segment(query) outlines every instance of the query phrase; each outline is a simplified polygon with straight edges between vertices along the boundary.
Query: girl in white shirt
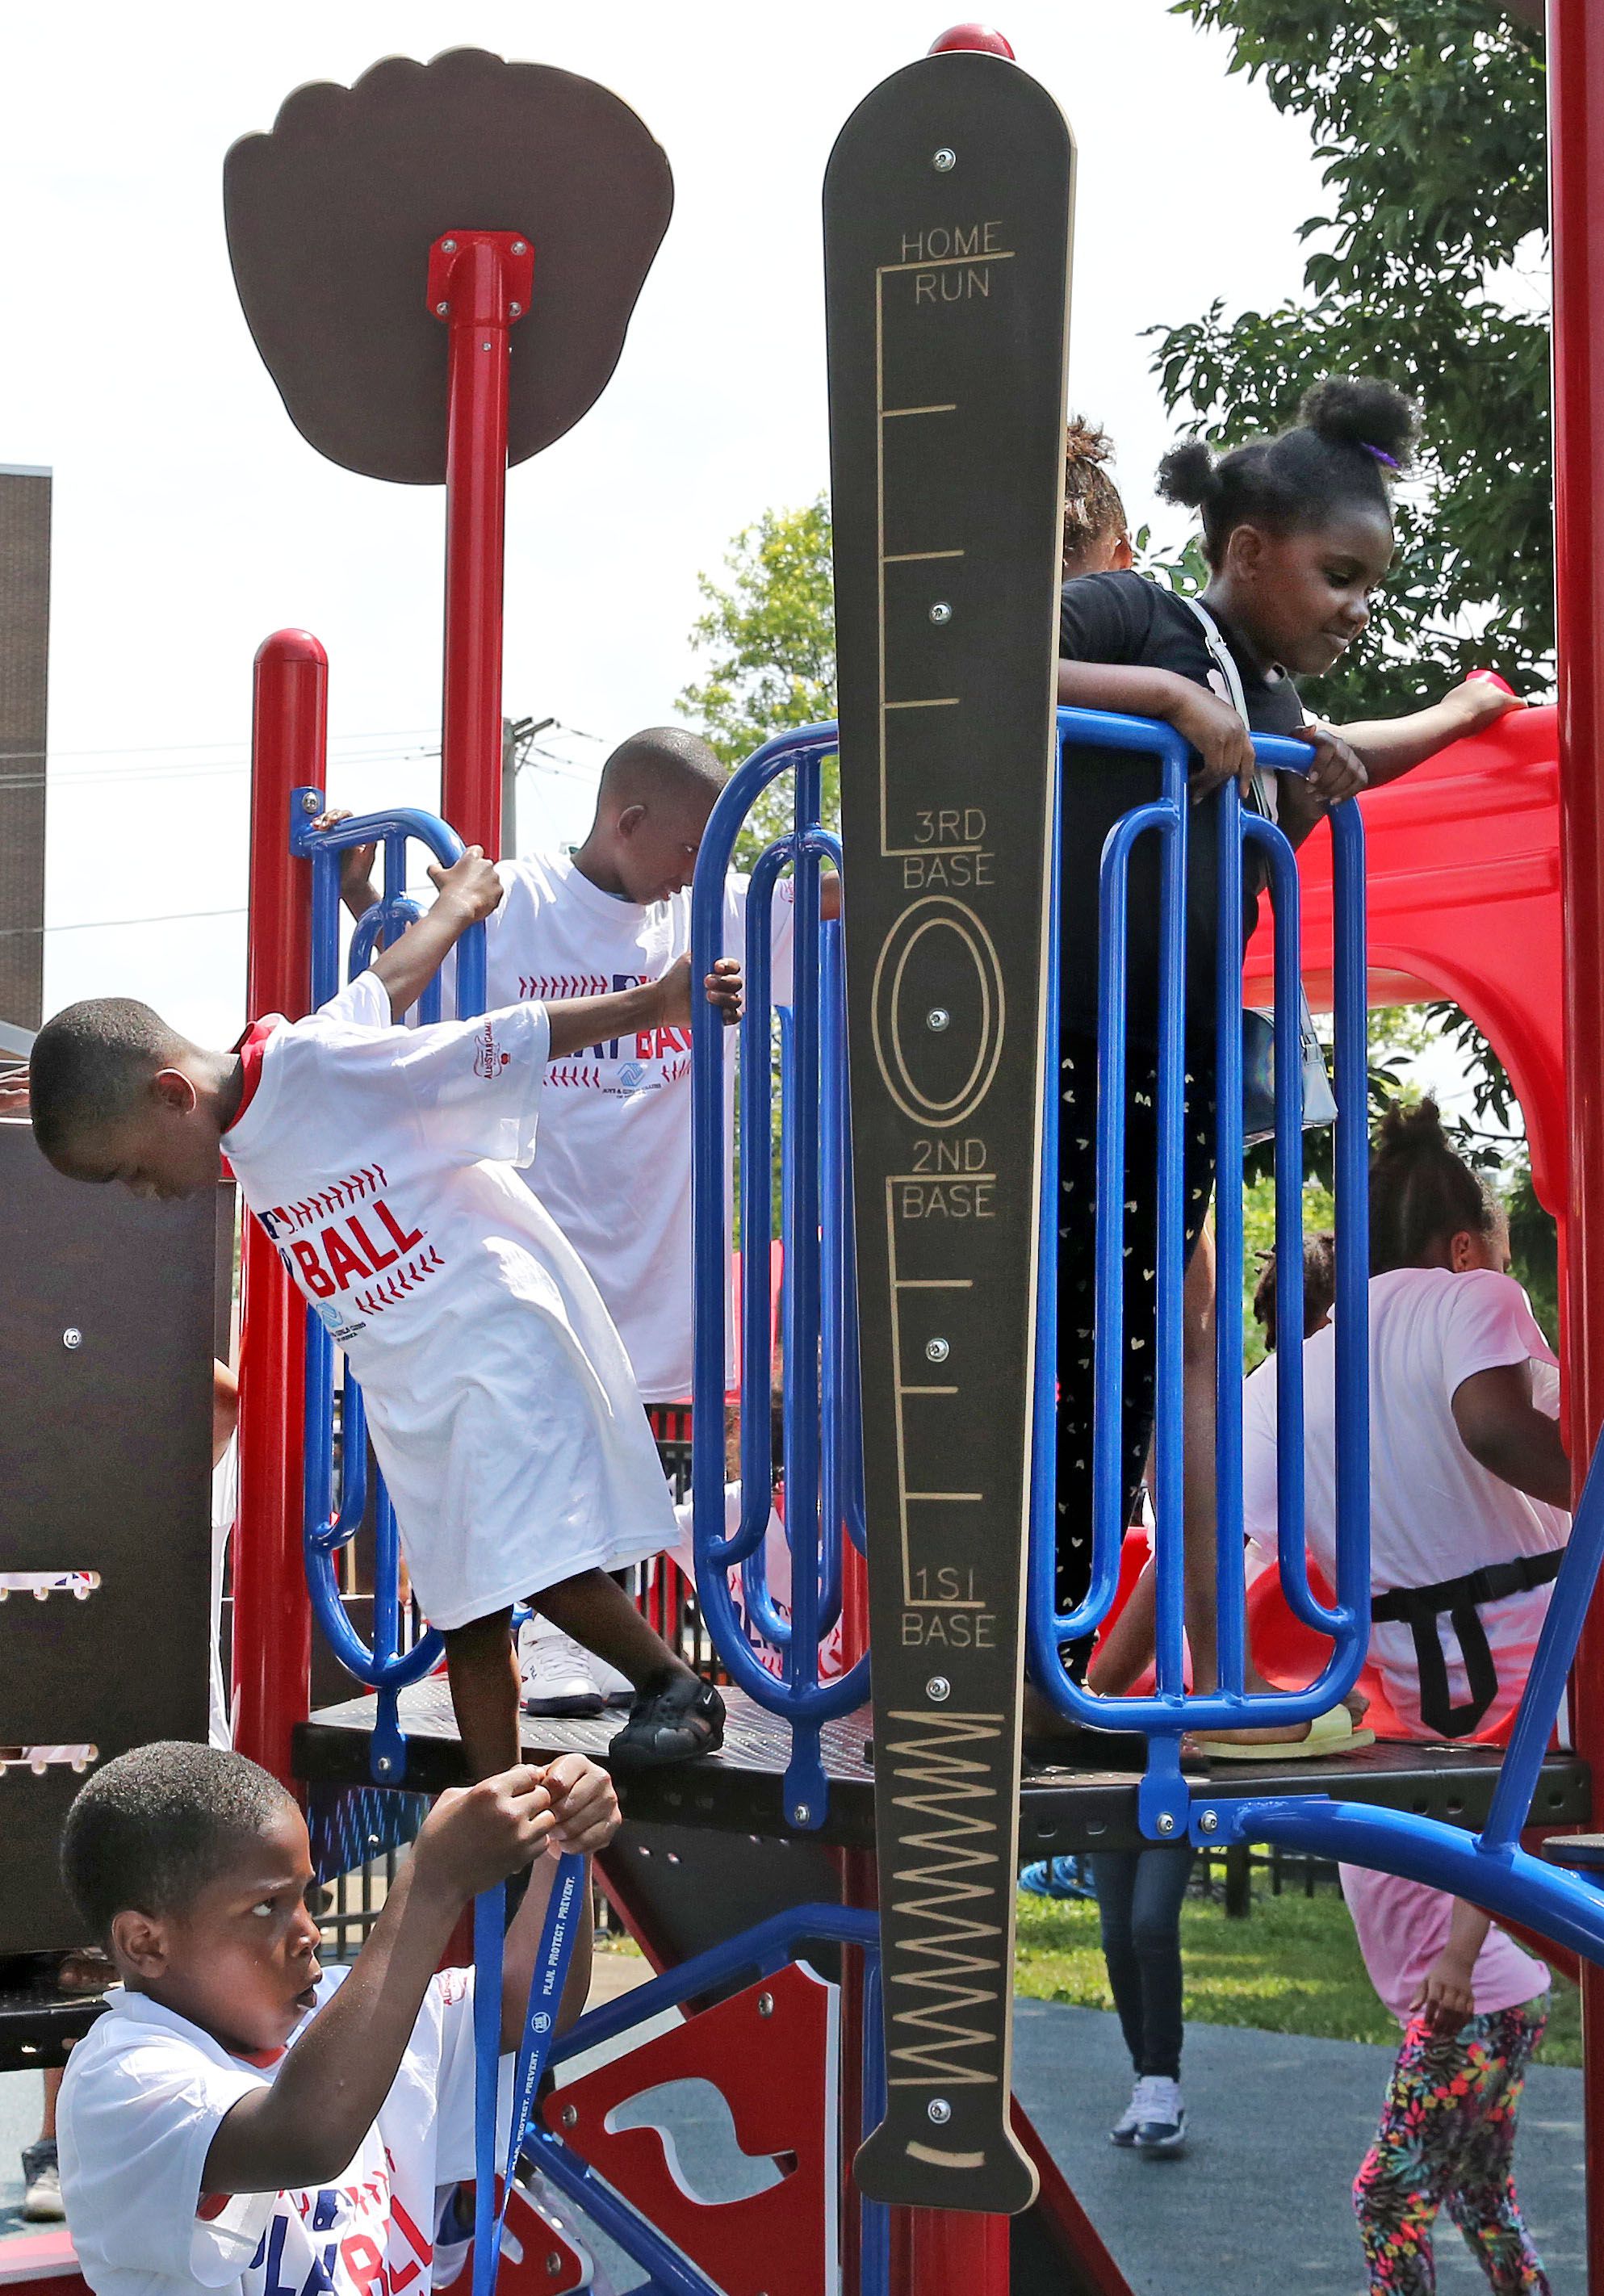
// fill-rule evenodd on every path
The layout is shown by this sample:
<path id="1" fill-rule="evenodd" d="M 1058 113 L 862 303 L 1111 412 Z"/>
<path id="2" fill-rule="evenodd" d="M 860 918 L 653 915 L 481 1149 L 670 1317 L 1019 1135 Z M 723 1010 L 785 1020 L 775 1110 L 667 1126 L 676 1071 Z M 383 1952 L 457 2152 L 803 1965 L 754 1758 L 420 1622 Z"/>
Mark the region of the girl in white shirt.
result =
<path id="1" fill-rule="evenodd" d="M 1509 1230 L 1502 1207 L 1447 1144 L 1433 1102 L 1386 1117 L 1371 1169 L 1370 1322 L 1372 1631 L 1369 1652 L 1406 1732 L 1422 1738 L 1494 1734 L 1510 1716 L 1524 1687 L 1568 1528 L 1570 1472 L 1557 1425 L 1555 1361 L 1510 1269 Z M 1433 2287 L 1432 2223 L 1445 2204 L 1494 2288 L 1538 2296 L 1549 2286 L 1517 2200 L 1511 2162 L 1524 2073 L 1546 2024 L 1547 1971 L 1469 1905 L 1419 1883 L 1345 1864 L 1341 1882 L 1371 1980 L 1404 2029 L 1376 2136 L 1354 2181 L 1354 2200 L 1374 2296 Z M 1310 1554 L 1333 1577 L 1335 1535 L 1335 1335 L 1328 1325 L 1304 1345 L 1305 1528 Z M 1276 1385 L 1256 1375 L 1245 1391 L 1244 1527 L 1257 1545 L 1273 1549 L 1276 1524 Z"/>
<path id="2" fill-rule="evenodd" d="M 1370 1315 L 1372 1632 L 1369 1654 L 1407 1732 L 1420 1737 L 1494 1734 L 1512 1711 L 1524 1685 L 1568 1530 L 1569 1469 L 1557 1425 L 1557 1366 L 1521 1287 L 1510 1277 L 1508 1226 L 1501 1206 L 1446 1143 L 1434 1102 L 1393 1111 L 1384 1119 L 1371 1174 Z M 1335 1562 L 1335 1331 L 1317 1331 L 1304 1346 L 1305 1536 L 1311 1555 L 1330 1580 Z M 1277 1432 L 1275 1382 L 1249 1381 L 1244 1429 L 1244 1528 L 1250 1541 L 1273 1554 L 1277 1533 Z"/>

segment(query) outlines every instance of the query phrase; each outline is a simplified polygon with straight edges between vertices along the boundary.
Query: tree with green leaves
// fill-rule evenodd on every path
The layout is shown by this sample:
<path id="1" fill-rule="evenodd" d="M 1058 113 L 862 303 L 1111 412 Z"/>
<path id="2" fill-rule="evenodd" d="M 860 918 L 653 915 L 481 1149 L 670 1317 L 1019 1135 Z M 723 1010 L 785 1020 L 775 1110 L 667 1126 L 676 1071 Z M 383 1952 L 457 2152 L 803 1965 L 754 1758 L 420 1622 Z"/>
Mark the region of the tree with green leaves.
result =
<path id="1" fill-rule="evenodd" d="M 704 574 L 698 577 L 705 610 L 692 628 L 692 645 L 709 656 L 707 675 L 677 695 L 675 707 L 693 718 L 724 765 L 733 767 L 767 740 L 786 730 L 832 718 L 836 715 L 834 626 L 830 511 L 825 495 L 801 508 L 768 511 L 736 537 L 724 561 L 732 581 L 724 588 Z M 771 839 L 790 824 L 789 777 L 782 776 L 752 811 L 737 847 L 737 861 L 745 867 Z M 833 760 L 825 769 L 824 810 L 827 820 L 839 820 L 839 774 Z"/>
<path id="2" fill-rule="evenodd" d="M 1167 406 L 1226 443 L 1288 423 L 1306 385 L 1326 373 L 1376 373 L 1412 391 L 1424 413 L 1417 481 L 1401 493 L 1398 565 L 1379 600 L 1371 641 L 1312 690 L 1315 709 L 1336 720 L 1399 712 L 1433 700 L 1472 668 L 1490 665 L 1527 693 L 1550 682 L 1553 652 L 1544 68 L 1541 35 L 1484 0 L 1390 0 L 1385 10 L 1345 0 L 1176 0 L 1174 12 L 1232 40 L 1231 70 L 1261 80 L 1276 109 L 1311 122 L 1330 208 L 1304 223 L 1305 295 L 1269 310 L 1228 314 L 1218 300 L 1199 316 L 1158 329 L 1154 364 Z"/>
<path id="3" fill-rule="evenodd" d="M 1474 667 L 1493 667 L 1525 693 L 1551 683 L 1553 644 L 1544 52 L 1537 27 L 1481 0 L 1391 0 L 1385 10 L 1345 0 L 1175 0 L 1174 12 L 1232 40 L 1231 70 L 1260 80 L 1278 110 L 1310 121 L 1330 197 L 1328 212 L 1304 222 L 1305 294 L 1270 311 L 1228 314 L 1218 300 L 1199 317 L 1158 329 L 1154 365 L 1167 407 L 1227 444 L 1290 422 L 1305 388 L 1324 373 L 1376 373 L 1417 397 L 1424 420 L 1416 475 L 1398 498 L 1399 554 L 1365 644 L 1309 690 L 1315 709 L 1336 721 L 1395 713 L 1431 701 Z M 1453 1128 L 1461 1153 L 1507 1178 L 1516 1264 L 1546 1317 L 1552 1317 L 1555 1289 L 1553 1229 L 1507 1130 L 1519 1117 L 1508 1076 L 1494 1050 L 1455 1005 L 1426 1007 L 1426 1024 L 1458 1044 L 1472 1088 L 1472 1113 Z M 1401 1080 L 1392 1046 L 1371 1047 L 1371 1098 L 1389 1097 Z M 1194 554 L 1149 570 L 1189 588 L 1199 572 Z"/>

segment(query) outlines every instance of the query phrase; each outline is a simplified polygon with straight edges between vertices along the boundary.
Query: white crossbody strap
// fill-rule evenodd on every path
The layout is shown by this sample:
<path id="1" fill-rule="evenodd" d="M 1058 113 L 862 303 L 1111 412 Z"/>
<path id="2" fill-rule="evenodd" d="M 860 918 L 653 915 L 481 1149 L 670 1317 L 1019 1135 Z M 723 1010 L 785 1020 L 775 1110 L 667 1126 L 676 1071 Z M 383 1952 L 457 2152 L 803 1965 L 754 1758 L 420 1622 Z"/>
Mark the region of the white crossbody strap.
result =
<path id="1" fill-rule="evenodd" d="M 1206 646 L 1226 686 L 1232 703 L 1245 726 L 1250 725 L 1239 666 L 1212 614 L 1198 597 L 1189 596 L 1184 601 L 1200 625 Z M 1267 818 L 1275 821 L 1278 812 L 1273 778 L 1259 769 L 1253 777 L 1259 811 Z"/>

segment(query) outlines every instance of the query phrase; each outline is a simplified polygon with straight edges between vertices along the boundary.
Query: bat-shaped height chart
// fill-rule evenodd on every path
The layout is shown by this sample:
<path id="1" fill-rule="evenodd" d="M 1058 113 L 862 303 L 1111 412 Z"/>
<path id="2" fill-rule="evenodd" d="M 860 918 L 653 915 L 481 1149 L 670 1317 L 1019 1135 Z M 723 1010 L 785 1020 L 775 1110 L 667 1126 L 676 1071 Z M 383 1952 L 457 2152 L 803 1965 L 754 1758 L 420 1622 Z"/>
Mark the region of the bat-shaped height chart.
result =
<path id="1" fill-rule="evenodd" d="M 846 931 L 886 2013 L 888 2114 L 857 2156 L 861 2188 L 890 2203 L 1011 2213 L 1029 2205 L 1036 2177 L 1008 2128 L 1019 1717 L 1044 1012 L 1072 147 L 1065 121 L 1048 94 L 1010 62 L 964 52 L 927 58 L 884 82 L 852 115 L 831 154 L 824 197 L 844 839 L 848 865 Z"/>

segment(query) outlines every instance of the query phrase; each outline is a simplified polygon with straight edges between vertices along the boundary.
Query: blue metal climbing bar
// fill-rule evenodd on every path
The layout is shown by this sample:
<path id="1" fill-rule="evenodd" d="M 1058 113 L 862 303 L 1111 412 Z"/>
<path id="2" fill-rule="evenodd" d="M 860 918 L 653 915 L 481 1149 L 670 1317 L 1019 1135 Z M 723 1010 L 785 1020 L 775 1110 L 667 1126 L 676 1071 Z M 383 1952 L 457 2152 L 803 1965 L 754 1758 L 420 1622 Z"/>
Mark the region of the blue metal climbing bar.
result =
<path id="1" fill-rule="evenodd" d="M 1336 1603 L 1329 1609 L 1313 1597 L 1303 1544 L 1302 1351 L 1290 1346 L 1278 1354 L 1280 1573 L 1293 1612 L 1334 1644 L 1329 1662 L 1306 1688 L 1268 1695 L 1246 1692 L 1245 1561 L 1241 1531 L 1242 1226 L 1243 1090 L 1243 847 L 1253 842 L 1264 852 L 1275 917 L 1275 1221 L 1282 1328 L 1301 1330 L 1304 1158 L 1298 886 L 1293 849 L 1272 819 L 1244 808 L 1234 781 L 1218 791 L 1215 1000 L 1201 1027 L 1215 1043 L 1217 1253 L 1216 1593 L 1221 1682 L 1209 1694 L 1186 1689 L 1184 1644 L 1183 1311 L 1186 1186 L 1188 748 L 1172 728 L 1150 720 L 1060 709 L 1060 742 L 1151 756 L 1160 770 L 1159 795 L 1121 817 L 1109 835 L 1101 866 L 1092 1559 L 1089 1591 L 1070 1613 L 1055 1611 L 1054 1367 L 1057 1358 L 1057 1192 L 1043 1192 L 1029 1628 L 1031 1676 L 1060 1710 L 1083 1724 L 1148 1732 L 1167 1783 L 1143 1804 L 1177 1824 L 1175 1743 L 1183 1731 L 1310 1721 L 1347 1693 L 1363 1667 L 1369 1634 L 1368 1234 L 1363 839 L 1356 806 L 1334 808 L 1335 972 L 1338 1498 Z M 1072 1677 L 1060 1653 L 1102 1625 L 1116 1598 L 1125 1529 L 1124 1405 L 1129 879 L 1133 853 L 1143 837 L 1158 837 L 1161 852 L 1158 1036 L 1155 1484 L 1156 1684 L 1151 1696 L 1107 1699 Z M 1254 746 L 1263 773 L 1307 771 L 1306 744 L 1256 736 Z M 1046 1169 L 1057 1166 L 1058 1090 L 1050 1083 L 1045 1109 Z M 1056 973 L 1049 1028 L 1056 1040 Z"/>
<path id="2" fill-rule="evenodd" d="M 335 1505 L 335 1348 L 330 1332 L 314 1309 L 308 1308 L 306 1360 L 305 1562 L 314 1616 L 342 1666 L 378 1696 L 369 1759 L 375 1784 L 398 1786 L 405 1776 L 405 1748 L 397 1713 L 399 1692 L 430 1672 L 444 1647 L 432 1629 L 408 1643 L 400 1597 L 399 1543 L 394 1511 L 381 1476 L 374 1473 L 371 1492 L 374 1533 L 372 1646 L 362 1642 L 341 1598 L 335 1558 L 356 1537 L 368 1513 L 370 1492 L 365 1418 L 359 1384 L 346 1368 L 340 1400 L 339 1501 Z M 384 852 L 384 895 L 356 925 L 348 957 L 348 979 L 366 969 L 381 938 L 392 939 L 423 912 L 405 890 L 408 845 L 414 840 L 445 866 L 462 857 L 463 844 L 444 820 L 409 808 L 349 819 L 325 832 L 311 827 L 323 802 L 316 791 L 297 791 L 291 846 L 312 863 L 312 1007 L 315 1012 L 337 993 L 340 980 L 340 856 L 356 846 L 378 843 Z M 484 926 L 475 925 L 458 946 L 454 979 L 458 1018 L 478 1014 L 486 1003 Z M 437 974 L 418 1003 L 419 1018 L 427 1024 L 440 1018 L 442 984 Z"/>
<path id="3" fill-rule="evenodd" d="M 737 839 L 757 799 L 784 772 L 795 776 L 791 826 L 765 847 L 751 872 L 745 924 L 746 1000 L 738 1044 L 741 1242 L 741 1508 L 735 1529 L 725 1530 L 724 1402 L 727 1383 L 730 1083 L 720 1021 L 700 996 L 692 1003 L 696 1291 L 693 1526 L 699 1599 L 720 1657 L 736 1686 L 792 1728 L 784 1801 L 790 1824 L 809 1830 L 823 1823 L 827 1787 L 818 1740 L 822 1724 L 860 1703 L 867 1693 L 867 1660 L 831 1676 L 825 1654 L 841 1609 L 843 1536 L 863 1544 L 862 1437 L 857 1393 L 844 991 L 839 924 L 820 918 L 822 866 L 841 867 L 839 842 L 822 824 L 822 766 L 835 749 L 835 727 L 822 725 L 770 742 L 737 770 L 719 798 L 701 841 L 692 894 L 692 963 L 699 981 L 724 952 L 726 883 Z M 771 1412 L 774 1154 L 781 1148 L 782 1431 L 790 1601 L 782 1607 L 769 1584 L 770 1519 L 775 1477 Z M 777 1055 L 771 958 L 773 899 L 787 869 L 794 877 L 794 988 Z M 739 1603 L 729 1575 L 741 1570 Z"/>

